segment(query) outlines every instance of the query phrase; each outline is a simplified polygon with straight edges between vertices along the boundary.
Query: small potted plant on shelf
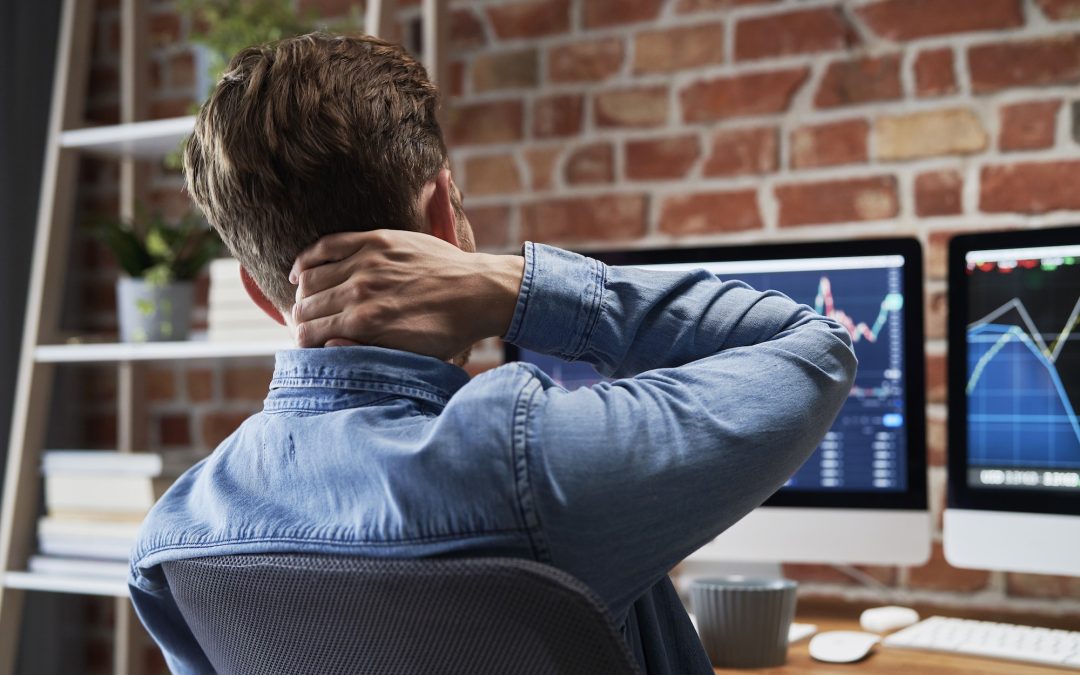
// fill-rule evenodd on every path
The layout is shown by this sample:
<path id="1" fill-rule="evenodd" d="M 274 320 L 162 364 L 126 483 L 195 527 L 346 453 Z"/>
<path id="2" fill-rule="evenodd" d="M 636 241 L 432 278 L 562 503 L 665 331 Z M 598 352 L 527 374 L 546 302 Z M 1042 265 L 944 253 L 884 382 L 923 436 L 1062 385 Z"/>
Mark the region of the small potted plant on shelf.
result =
<path id="1" fill-rule="evenodd" d="M 117 308 L 121 338 L 125 342 L 184 340 L 189 335 L 194 294 L 194 280 L 206 265 L 222 251 L 222 244 L 216 233 L 193 211 L 173 223 L 158 213 L 147 215 L 142 209 L 138 209 L 134 221 L 102 220 L 98 230 L 101 239 L 114 255 L 123 273 L 117 282 Z"/>

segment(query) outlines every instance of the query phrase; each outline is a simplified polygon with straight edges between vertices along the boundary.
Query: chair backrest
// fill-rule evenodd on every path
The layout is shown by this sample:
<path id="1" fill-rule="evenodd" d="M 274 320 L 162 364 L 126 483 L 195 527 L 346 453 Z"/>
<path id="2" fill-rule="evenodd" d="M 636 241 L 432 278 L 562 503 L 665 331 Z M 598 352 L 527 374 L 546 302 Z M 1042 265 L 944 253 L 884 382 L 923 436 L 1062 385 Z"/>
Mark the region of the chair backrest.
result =
<path id="1" fill-rule="evenodd" d="M 496 558 L 404 560 L 368 559 L 318 555 L 278 554 L 207 557 L 166 563 L 162 567 L 183 617 L 212 664 L 220 675 L 261 673 L 379 675 L 627 675 L 641 673 L 622 636 L 599 599 L 577 579 L 551 567 L 527 560 Z"/>

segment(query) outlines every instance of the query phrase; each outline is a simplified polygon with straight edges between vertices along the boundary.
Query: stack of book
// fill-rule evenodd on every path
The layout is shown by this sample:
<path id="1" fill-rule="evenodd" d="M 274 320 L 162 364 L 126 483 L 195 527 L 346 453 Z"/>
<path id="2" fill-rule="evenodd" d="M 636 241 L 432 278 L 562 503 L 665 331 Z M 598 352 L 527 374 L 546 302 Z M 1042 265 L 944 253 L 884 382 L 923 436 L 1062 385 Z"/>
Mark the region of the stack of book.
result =
<path id="1" fill-rule="evenodd" d="M 42 464 L 45 488 L 46 515 L 39 519 L 37 529 L 39 554 L 31 557 L 28 567 L 31 572 L 47 574 L 123 577 L 127 576 L 127 562 L 141 523 L 150 508 L 190 462 L 186 461 L 167 462 L 161 455 L 146 453 L 125 453 L 97 451 L 57 450 L 44 452 Z"/>
<path id="2" fill-rule="evenodd" d="M 237 260 L 230 258 L 213 260 L 209 267 L 210 284 L 208 314 L 208 340 L 220 342 L 281 342 L 290 340 L 289 332 L 258 308 L 244 290 L 240 275 L 240 266 Z"/>

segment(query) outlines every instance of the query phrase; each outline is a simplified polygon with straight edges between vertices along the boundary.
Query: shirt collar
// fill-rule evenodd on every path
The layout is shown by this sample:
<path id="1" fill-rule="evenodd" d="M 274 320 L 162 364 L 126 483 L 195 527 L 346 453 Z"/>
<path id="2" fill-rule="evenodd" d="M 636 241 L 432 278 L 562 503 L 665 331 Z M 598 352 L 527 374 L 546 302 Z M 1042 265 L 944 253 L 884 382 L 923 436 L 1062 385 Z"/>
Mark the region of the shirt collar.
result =
<path id="1" fill-rule="evenodd" d="M 379 393 L 405 396 L 445 405 L 458 389 L 469 381 L 469 376 L 463 369 L 438 359 L 413 353 L 370 346 L 318 348 L 284 350 L 277 353 L 274 375 L 270 385 L 270 393 L 265 406 L 266 410 L 291 408 L 298 401 L 308 400 L 317 395 L 311 388 L 334 390 L 338 393 L 355 392 Z"/>

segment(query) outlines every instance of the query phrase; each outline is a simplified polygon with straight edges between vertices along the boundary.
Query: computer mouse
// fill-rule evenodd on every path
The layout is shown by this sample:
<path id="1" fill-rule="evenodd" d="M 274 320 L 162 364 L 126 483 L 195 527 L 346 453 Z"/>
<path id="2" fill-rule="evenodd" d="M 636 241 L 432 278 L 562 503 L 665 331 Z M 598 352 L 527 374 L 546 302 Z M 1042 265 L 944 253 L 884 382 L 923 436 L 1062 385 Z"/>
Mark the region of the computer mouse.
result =
<path id="1" fill-rule="evenodd" d="M 916 611 L 910 608 L 899 606 L 884 606 L 865 610 L 860 617 L 860 625 L 864 630 L 877 633 L 884 633 L 907 627 L 918 622 L 920 617 Z"/>
<path id="2" fill-rule="evenodd" d="M 827 631 L 816 635 L 811 639 L 808 647 L 810 656 L 816 660 L 832 663 L 848 663 L 857 661 L 865 657 L 874 645 L 880 642 L 880 636 L 870 633 L 854 631 Z"/>

